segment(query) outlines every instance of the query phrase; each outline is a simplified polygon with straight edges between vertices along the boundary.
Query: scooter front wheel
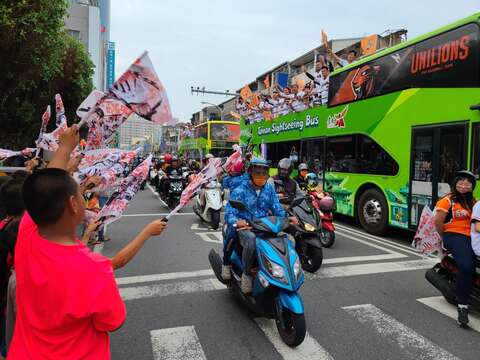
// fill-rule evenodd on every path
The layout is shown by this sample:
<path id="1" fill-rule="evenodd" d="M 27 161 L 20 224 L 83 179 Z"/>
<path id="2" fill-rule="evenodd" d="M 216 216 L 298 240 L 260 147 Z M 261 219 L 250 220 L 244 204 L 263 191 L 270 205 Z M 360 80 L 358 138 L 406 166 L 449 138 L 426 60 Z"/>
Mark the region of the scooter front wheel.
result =
<path id="1" fill-rule="evenodd" d="M 302 268 L 306 271 L 311 273 L 315 273 L 321 266 L 323 262 L 323 252 L 321 247 L 317 247 L 313 246 L 307 244 L 301 253 L 299 254 L 301 262 Z"/>
<path id="2" fill-rule="evenodd" d="M 287 309 L 283 309 L 280 316 L 283 318 L 279 319 L 277 315 L 276 323 L 277 329 L 284 343 L 291 347 L 295 347 L 301 344 L 304 340 L 306 333 L 306 323 L 304 314 L 296 314 Z"/>
<path id="3" fill-rule="evenodd" d="M 329 230 L 323 229 L 322 228 L 320 235 L 320 240 L 322 244 L 322 246 L 326 248 L 331 248 L 329 247 L 333 246 L 335 239 L 335 232 Z"/>

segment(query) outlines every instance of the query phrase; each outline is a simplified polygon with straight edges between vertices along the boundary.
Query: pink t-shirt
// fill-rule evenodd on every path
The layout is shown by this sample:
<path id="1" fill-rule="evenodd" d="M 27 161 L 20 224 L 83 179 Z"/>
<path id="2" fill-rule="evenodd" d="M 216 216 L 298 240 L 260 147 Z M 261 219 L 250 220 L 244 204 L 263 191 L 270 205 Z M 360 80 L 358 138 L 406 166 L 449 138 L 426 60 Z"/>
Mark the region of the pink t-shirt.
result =
<path id="1" fill-rule="evenodd" d="M 120 328 L 126 317 L 126 308 L 120 296 L 113 272 L 110 260 L 100 255 L 92 253 L 84 244 L 68 246 L 57 244 L 41 237 L 35 224 L 26 212 L 20 224 L 15 253 L 15 265 L 17 281 L 17 316 L 14 335 L 9 352 L 8 360 L 25 359 L 54 360 L 61 359 L 93 359 L 97 360 L 110 359 L 109 338 L 108 332 Z"/>

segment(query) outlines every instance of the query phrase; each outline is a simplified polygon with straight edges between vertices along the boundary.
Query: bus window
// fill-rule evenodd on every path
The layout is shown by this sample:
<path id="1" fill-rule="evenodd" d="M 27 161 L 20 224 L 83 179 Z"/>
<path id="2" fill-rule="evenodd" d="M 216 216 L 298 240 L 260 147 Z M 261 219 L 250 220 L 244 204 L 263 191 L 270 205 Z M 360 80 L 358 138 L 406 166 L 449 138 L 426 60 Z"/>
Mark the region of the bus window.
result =
<path id="1" fill-rule="evenodd" d="M 302 143 L 302 147 L 301 162 L 306 163 L 309 167 L 310 170 L 320 175 L 323 171 L 324 143 L 324 138 L 308 139 Z"/>
<path id="2" fill-rule="evenodd" d="M 369 137 L 362 135 L 357 135 L 357 144 L 358 148 L 357 154 L 358 172 L 366 174 L 389 175 L 396 175 L 398 171 L 398 164 L 382 147 Z"/>
<path id="3" fill-rule="evenodd" d="M 283 158 L 290 158 L 292 154 L 294 155 L 300 153 L 300 141 L 284 141 L 286 142 L 268 143 L 267 146 L 267 159 L 271 161 L 273 167 L 277 166 L 278 161 Z M 299 164 L 295 161 L 295 165 Z"/>
<path id="4" fill-rule="evenodd" d="M 472 145 L 472 167 L 471 165 L 472 170 L 475 175 L 480 175 L 479 171 L 480 165 L 480 124 L 475 124 L 473 127 L 472 136 L 473 134 Z"/>
<path id="5" fill-rule="evenodd" d="M 338 137 L 327 138 L 327 144 L 326 163 L 327 171 L 350 172 L 356 172 L 355 145 L 354 136 L 342 136 Z"/>
<path id="6" fill-rule="evenodd" d="M 351 135 L 329 138 L 327 140 L 327 148 L 326 161 L 327 171 L 347 172 L 352 173 L 382 175 L 396 175 L 399 168 L 398 164 L 383 148 L 372 139 L 364 135 Z"/>

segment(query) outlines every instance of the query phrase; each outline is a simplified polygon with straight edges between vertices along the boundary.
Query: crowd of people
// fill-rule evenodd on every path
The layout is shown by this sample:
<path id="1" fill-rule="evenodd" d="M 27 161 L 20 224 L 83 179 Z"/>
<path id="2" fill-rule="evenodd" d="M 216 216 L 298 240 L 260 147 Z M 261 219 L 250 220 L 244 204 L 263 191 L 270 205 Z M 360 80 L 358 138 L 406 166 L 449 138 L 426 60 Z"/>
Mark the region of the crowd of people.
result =
<path id="1" fill-rule="evenodd" d="M 330 73 L 336 67 L 342 67 L 347 65 L 356 60 L 357 54 L 355 50 L 351 50 L 347 55 L 347 59 L 340 58 L 329 49 L 329 58 L 319 56 L 315 64 L 314 73 L 305 72 L 305 76 L 311 80 L 304 84 L 300 82 L 284 87 L 277 85 L 268 88 L 270 94 L 255 96 L 248 98 L 244 98 L 241 96 L 237 99 L 236 110 L 239 115 L 244 118 L 247 124 L 251 124 L 262 121 L 269 120 L 295 112 L 299 112 L 320 105 L 326 105 L 328 101 L 329 83 Z"/>
<path id="2" fill-rule="evenodd" d="M 81 161 L 80 156 L 71 155 L 79 142 L 78 128 L 74 125 L 61 135 L 58 149 L 49 162 L 34 158 L 25 162 L 25 170 L 19 170 L 7 176 L 0 176 L 0 356 L 16 359 L 37 358 L 66 359 L 110 359 L 108 333 L 119 328 L 125 320 L 126 310 L 118 290 L 113 271 L 126 265 L 150 237 L 160 235 L 167 225 L 160 220 L 155 220 L 142 229 L 136 237 L 110 259 L 90 251 L 88 244 L 101 227 L 101 221 L 91 221 L 84 227 L 86 208 L 92 209 L 99 206 L 97 196 L 87 195 L 97 180 L 94 175 L 79 185 L 72 176 Z"/>

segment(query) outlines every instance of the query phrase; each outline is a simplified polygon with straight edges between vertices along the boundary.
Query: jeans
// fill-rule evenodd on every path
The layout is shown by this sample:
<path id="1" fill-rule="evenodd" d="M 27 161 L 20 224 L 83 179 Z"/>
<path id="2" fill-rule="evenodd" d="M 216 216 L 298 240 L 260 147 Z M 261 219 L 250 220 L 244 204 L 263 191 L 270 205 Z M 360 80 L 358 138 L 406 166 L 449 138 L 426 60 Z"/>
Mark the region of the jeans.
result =
<path id="1" fill-rule="evenodd" d="M 456 233 L 444 233 L 443 238 L 443 242 L 445 247 L 453 256 L 458 267 L 458 270 L 456 280 L 456 292 L 458 304 L 464 305 L 468 305 L 468 300 L 472 287 L 473 277 L 475 270 L 475 255 L 471 246 L 471 238 L 468 236 Z"/>
<path id="2" fill-rule="evenodd" d="M 235 228 L 231 226 L 227 226 L 226 233 L 225 231 L 223 242 L 223 265 L 230 265 L 231 263 L 231 255 L 235 246 L 235 244 L 238 238 L 236 229 Z"/>
<path id="3" fill-rule="evenodd" d="M 256 247 L 256 235 L 251 231 L 247 230 L 238 231 L 239 241 L 243 248 L 242 257 L 242 261 L 244 265 L 244 273 L 249 274 L 252 267 L 255 259 Z"/>

